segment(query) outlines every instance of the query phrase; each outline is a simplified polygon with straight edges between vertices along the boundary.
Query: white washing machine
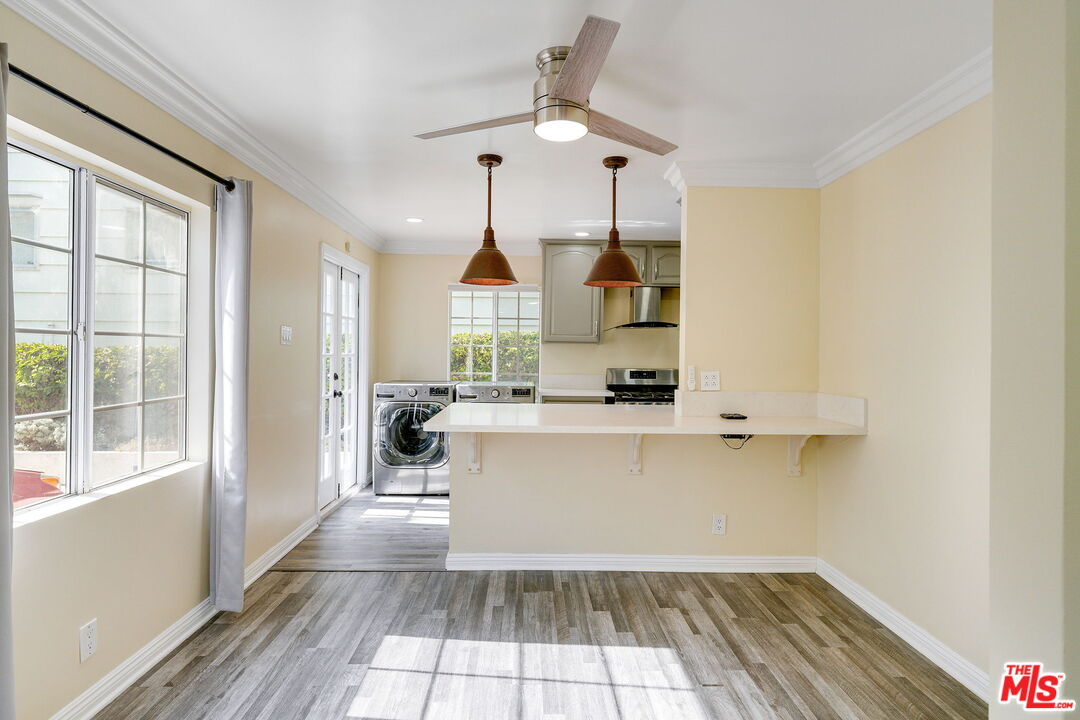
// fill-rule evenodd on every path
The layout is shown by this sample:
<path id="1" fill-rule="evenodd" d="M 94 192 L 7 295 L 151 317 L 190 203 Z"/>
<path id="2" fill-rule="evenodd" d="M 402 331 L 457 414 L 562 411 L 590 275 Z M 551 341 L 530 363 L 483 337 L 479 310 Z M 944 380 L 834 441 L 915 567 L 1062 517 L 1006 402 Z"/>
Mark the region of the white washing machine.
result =
<path id="1" fill-rule="evenodd" d="M 375 495 L 445 495 L 449 493 L 450 481 L 450 439 L 448 433 L 431 433 L 423 430 L 423 424 L 453 401 L 455 382 L 391 382 L 375 384 L 373 403 L 373 487 Z"/>

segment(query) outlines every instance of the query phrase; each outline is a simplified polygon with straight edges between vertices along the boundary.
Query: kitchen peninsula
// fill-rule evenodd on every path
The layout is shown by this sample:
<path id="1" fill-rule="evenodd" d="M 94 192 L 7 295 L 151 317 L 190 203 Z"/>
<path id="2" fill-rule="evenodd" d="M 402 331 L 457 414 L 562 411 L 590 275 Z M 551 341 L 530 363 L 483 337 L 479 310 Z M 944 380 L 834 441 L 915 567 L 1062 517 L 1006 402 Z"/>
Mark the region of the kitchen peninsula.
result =
<path id="1" fill-rule="evenodd" d="M 771 567 L 799 569 L 813 553 L 816 462 L 806 462 L 802 455 L 817 456 L 813 445 L 806 442 L 814 436 L 847 437 L 866 435 L 866 403 L 863 399 L 813 393 L 680 392 L 677 406 L 518 404 L 452 404 L 424 424 L 425 431 L 452 433 L 451 480 L 454 496 L 448 569 L 494 569 L 554 567 L 608 568 L 627 561 L 657 569 Z M 715 513 L 732 517 L 730 529 L 720 537 L 709 530 Z M 718 413 L 743 407 L 747 420 L 725 420 Z M 668 524 L 667 516 L 700 517 L 700 523 Z M 652 531 L 659 524 L 667 528 L 661 537 Z M 746 442 L 722 435 L 754 436 Z"/>

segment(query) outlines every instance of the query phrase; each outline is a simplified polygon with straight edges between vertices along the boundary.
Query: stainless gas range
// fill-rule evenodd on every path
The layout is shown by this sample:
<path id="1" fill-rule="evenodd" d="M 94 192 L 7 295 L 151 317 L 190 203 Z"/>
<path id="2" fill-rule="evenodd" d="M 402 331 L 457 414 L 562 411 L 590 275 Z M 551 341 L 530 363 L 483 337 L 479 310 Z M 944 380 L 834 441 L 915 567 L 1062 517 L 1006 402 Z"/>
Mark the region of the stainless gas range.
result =
<path id="1" fill-rule="evenodd" d="M 675 391 L 678 386 L 678 369 L 612 368 L 606 370 L 606 386 L 615 396 L 606 398 L 605 403 L 610 404 L 663 405 L 673 405 L 675 401 Z"/>

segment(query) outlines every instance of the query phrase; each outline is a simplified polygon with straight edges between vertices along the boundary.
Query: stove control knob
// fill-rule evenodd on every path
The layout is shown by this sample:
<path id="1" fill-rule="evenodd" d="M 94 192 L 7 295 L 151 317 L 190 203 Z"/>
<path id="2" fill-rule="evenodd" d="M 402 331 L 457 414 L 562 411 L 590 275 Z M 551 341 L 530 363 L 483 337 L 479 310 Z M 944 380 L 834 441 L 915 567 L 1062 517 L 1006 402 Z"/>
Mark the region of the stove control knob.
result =
<path id="1" fill-rule="evenodd" d="M 501 393 L 502 392 L 498 389 L 492 389 L 490 393 L 490 396 L 494 399 L 496 399 L 500 397 Z"/>
<path id="2" fill-rule="evenodd" d="M 409 388 L 407 392 L 408 396 L 411 397 L 416 397 L 418 393 L 418 391 L 414 388 Z"/>

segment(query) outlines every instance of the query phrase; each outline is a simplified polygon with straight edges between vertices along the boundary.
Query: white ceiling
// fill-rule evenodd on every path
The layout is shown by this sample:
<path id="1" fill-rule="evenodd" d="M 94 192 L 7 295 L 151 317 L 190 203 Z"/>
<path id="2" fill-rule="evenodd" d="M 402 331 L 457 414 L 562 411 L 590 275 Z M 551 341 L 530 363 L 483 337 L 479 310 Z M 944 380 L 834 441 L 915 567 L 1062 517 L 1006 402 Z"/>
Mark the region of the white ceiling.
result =
<path id="1" fill-rule="evenodd" d="M 494 225 L 499 243 L 513 250 L 534 248 L 537 237 L 566 237 L 579 229 L 606 237 L 610 177 L 599 162 L 606 154 L 627 154 L 632 162 L 620 175 L 620 226 L 624 238 L 677 239 L 680 232 L 677 193 L 662 176 L 673 160 L 811 164 L 988 47 L 992 36 L 990 0 L 669 0 L 523 1 L 473 0 L 184 0 L 86 0 L 91 7 L 386 240 L 390 250 L 466 251 L 478 243 L 484 223 L 484 172 L 474 161 L 478 153 L 497 152 L 506 159 L 495 175 Z M 531 123 L 427 141 L 412 138 L 418 132 L 530 109 L 535 52 L 550 45 L 571 43 L 588 12 L 617 20 L 623 25 L 591 97 L 592 106 L 681 145 L 663 159 L 592 135 L 571 144 L 548 143 L 533 136 Z M 423 224 L 404 223 L 407 216 L 423 217 Z"/>

